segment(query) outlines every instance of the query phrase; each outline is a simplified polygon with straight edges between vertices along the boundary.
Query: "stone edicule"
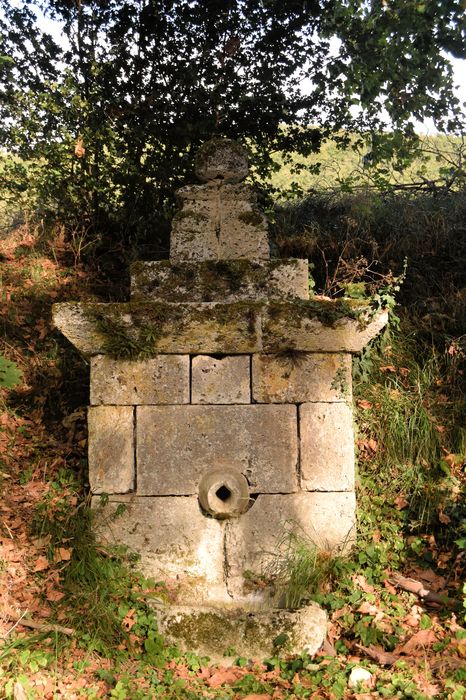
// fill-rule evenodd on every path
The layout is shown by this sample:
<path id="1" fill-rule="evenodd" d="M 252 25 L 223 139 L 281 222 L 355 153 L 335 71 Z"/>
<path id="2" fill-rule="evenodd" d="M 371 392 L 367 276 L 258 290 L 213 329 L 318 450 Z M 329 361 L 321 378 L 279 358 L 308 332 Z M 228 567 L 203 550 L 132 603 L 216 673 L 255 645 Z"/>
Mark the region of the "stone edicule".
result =
<path id="1" fill-rule="evenodd" d="M 91 362 L 91 406 L 89 410 L 89 475 L 100 537 L 127 545 L 140 554 L 144 573 L 167 582 L 176 605 L 217 606 L 188 615 L 183 607 L 161 614 L 161 625 L 193 648 L 206 649 L 198 631 L 206 625 L 205 636 L 228 646 L 221 630 L 247 628 L 251 610 L 277 604 L 272 583 L 264 588 L 264 576 L 291 530 L 311 546 L 339 551 L 352 544 L 355 515 L 353 422 L 351 400 L 351 353 L 360 351 L 387 323 L 385 313 L 374 314 L 368 303 L 309 299 L 306 260 L 270 260 L 266 218 L 259 212 L 253 190 L 241 182 L 248 170 L 244 149 L 227 139 L 206 143 L 196 160 L 196 173 L 204 184 L 184 187 L 178 193 L 182 207 L 173 220 L 169 261 L 135 263 L 131 269 L 131 301 L 122 304 L 72 303 L 55 305 L 54 323 Z M 306 645 L 295 626 L 307 624 L 308 638 L 321 639 L 325 628 L 319 608 L 311 607 L 302 615 L 276 616 L 275 632 L 284 631 L 299 652 Z M 218 608 L 249 611 L 222 618 Z M 265 618 L 255 617 L 255 627 L 268 630 Z"/>

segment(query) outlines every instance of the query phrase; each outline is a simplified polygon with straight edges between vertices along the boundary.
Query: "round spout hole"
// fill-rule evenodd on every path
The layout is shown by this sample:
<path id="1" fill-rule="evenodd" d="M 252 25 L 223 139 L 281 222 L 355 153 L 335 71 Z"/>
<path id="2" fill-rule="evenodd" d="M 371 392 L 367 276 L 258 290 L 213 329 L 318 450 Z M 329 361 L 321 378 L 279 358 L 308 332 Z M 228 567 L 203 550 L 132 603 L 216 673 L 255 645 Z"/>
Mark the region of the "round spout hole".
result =
<path id="1" fill-rule="evenodd" d="M 225 503 L 230 499 L 232 494 L 231 493 L 230 489 L 224 485 L 222 485 L 216 492 L 216 496 L 223 502 Z"/>

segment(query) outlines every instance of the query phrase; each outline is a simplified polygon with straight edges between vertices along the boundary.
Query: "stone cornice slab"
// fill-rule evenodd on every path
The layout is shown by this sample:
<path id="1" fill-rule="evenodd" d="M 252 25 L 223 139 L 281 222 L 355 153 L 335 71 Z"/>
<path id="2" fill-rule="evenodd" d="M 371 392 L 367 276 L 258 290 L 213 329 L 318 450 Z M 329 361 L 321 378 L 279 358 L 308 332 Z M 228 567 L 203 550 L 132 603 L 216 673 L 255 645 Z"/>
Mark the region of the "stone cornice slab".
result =
<path id="1" fill-rule="evenodd" d="M 385 311 L 375 312 L 365 303 L 343 299 L 339 300 L 305 300 L 277 302 L 194 303 L 144 302 L 112 303 L 60 303 L 53 306 L 53 320 L 55 325 L 81 353 L 87 356 L 105 354 L 115 357 L 134 359 L 162 354 L 244 354 L 257 352 L 276 353 L 289 351 L 322 352 L 359 352 L 387 323 L 388 315 Z"/>

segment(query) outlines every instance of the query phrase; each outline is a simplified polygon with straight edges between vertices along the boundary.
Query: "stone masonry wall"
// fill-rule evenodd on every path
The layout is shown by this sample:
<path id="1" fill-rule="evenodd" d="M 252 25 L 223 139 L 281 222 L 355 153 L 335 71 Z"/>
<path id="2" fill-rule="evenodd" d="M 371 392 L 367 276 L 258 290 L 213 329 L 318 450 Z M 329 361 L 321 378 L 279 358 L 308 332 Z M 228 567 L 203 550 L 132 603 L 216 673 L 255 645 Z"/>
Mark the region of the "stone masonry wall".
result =
<path id="1" fill-rule="evenodd" d="M 91 359 L 91 406 L 89 410 L 89 475 L 92 493 L 110 495 L 104 510 L 103 529 L 141 553 L 143 566 L 153 577 L 169 579 L 181 603 L 195 602 L 201 594 L 205 601 L 240 602 L 258 597 L 243 572 L 250 571 L 260 574 L 287 528 L 296 528 L 306 539 L 325 549 L 352 541 L 354 513 L 354 444 L 351 405 L 351 356 L 339 353 L 300 353 L 287 355 L 160 355 L 152 361 L 121 361 L 98 355 Z M 238 471 L 247 479 L 249 498 L 246 510 L 239 518 L 218 519 L 203 512 L 198 499 L 200 481 L 212 468 Z M 121 502 L 127 508 L 121 517 L 110 519 Z"/>

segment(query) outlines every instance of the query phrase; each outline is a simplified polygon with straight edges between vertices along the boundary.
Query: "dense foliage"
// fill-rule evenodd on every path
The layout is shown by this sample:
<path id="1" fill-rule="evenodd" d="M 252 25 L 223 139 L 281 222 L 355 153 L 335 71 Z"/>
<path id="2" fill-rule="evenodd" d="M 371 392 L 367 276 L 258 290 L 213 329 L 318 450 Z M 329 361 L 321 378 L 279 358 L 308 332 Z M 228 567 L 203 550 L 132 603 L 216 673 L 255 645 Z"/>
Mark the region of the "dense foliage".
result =
<path id="1" fill-rule="evenodd" d="M 453 95 L 451 67 L 446 52 L 458 57 L 466 56 L 464 4 L 459 0 L 394 0 L 363 2 L 359 0 L 116 0 L 107 3 L 100 0 L 0 0 L 1 145 L 21 159 L 10 162 L 3 176 L 8 192 L 33 188 L 39 208 L 57 215 L 70 228 L 92 236 L 115 227 L 126 243 L 162 225 L 172 205 L 173 191 L 191 175 L 192 153 L 202 141 L 216 134 L 242 139 L 250 146 L 257 179 L 274 168 L 273 154 L 308 156 L 331 137 L 345 145 L 349 134 L 370 133 L 369 154 L 372 161 L 397 151 L 401 166 L 407 159 L 406 143 L 414 143 L 413 119 L 433 118 L 439 128 L 457 133 L 461 128 L 460 106 Z M 38 7 L 64 29 L 61 46 L 38 23 Z M 395 129 L 389 136 L 382 131 L 387 118 Z M 297 172 L 303 166 L 300 157 L 292 165 Z"/>

